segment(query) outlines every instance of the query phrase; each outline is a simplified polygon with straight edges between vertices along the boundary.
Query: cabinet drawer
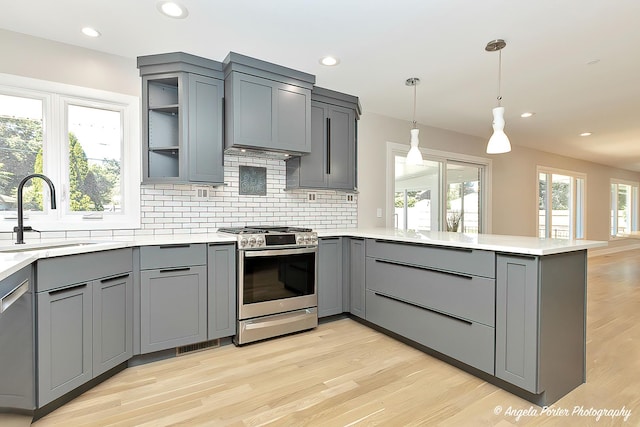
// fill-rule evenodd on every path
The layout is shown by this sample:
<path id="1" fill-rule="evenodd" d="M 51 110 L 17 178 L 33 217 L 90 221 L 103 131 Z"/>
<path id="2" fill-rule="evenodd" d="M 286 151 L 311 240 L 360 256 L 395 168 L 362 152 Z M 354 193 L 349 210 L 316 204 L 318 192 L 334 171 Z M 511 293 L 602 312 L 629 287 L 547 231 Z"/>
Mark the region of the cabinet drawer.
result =
<path id="1" fill-rule="evenodd" d="M 206 264 L 206 244 L 168 244 L 170 245 L 147 246 L 140 247 L 140 267 L 142 270 L 167 268 L 185 266 L 202 265 Z"/>
<path id="2" fill-rule="evenodd" d="M 378 292 L 442 312 L 493 327 L 495 323 L 495 279 L 434 270 L 423 267 L 399 264 L 394 261 L 390 261 L 366 258 L 366 288 Z"/>
<path id="3" fill-rule="evenodd" d="M 36 266 L 36 291 L 41 292 L 72 284 L 90 281 L 96 279 L 132 271 L 132 248 L 121 249 L 57 257 L 38 260 Z"/>
<path id="4" fill-rule="evenodd" d="M 492 375 L 494 374 L 495 342 L 495 329 L 478 323 L 467 322 L 380 295 L 368 289 L 366 295 L 366 319 L 375 324 L 434 350 Z"/>
<path id="5" fill-rule="evenodd" d="M 370 239 L 366 241 L 366 256 L 395 261 L 443 270 L 486 277 L 495 278 L 495 253 L 490 251 L 471 249 L 434 246 L 393 242 Z"/>

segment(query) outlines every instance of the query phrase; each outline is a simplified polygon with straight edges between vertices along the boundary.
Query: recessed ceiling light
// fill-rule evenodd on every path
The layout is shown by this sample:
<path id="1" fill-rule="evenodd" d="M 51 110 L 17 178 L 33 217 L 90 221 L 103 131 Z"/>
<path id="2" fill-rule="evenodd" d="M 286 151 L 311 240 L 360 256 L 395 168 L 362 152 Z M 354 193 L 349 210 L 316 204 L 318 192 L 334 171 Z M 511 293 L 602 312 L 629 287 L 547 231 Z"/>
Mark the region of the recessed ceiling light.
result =
<path id="1" fill-rule="evenodd" d="M 590 136 L 593 134 L 591 132 L 584 132 L 579 135 L 583 137 Z"/>
<path id="2" fill-rule="evenodd" d="M 187 8 L 175 2 L 171 1 L 160 1 L 157 5 L 159 11 L 165 15 L 169 17 L 179 19 L 183 19 L 188 16 L 188 12 Z"/>
<path id="3" fill-rule="evenodd" d="M 321 64 L 327 66 L 333 66 L 338 65 L 340 61 L 339 60 L 338 58 L 331 56 L 326 56 L 322 58 L 321 57 L 320 62 Z"/>
<path id="4" fill-rule="evenodd" d="M 594 59 L 590 60 L 585 64 L 589 65 L 593 65 L 598 63 L 601 61 L 598 59 Z"/>
<path id="5" fill-rule="evenodd" d="M 100 32 L 95 29 L 91 27 L 85 27 L 81 30 L 83 34 L 89 37 L 95 38 L 100 36 L 101 34 Z"/>
<path id="6" fill-rule="evenodd" d="M 524 118 L 528 118 L 533 116 L 534 114 L 535 116 L 535 112 L 525 112 L 521 114 L 520 117 Z"/>

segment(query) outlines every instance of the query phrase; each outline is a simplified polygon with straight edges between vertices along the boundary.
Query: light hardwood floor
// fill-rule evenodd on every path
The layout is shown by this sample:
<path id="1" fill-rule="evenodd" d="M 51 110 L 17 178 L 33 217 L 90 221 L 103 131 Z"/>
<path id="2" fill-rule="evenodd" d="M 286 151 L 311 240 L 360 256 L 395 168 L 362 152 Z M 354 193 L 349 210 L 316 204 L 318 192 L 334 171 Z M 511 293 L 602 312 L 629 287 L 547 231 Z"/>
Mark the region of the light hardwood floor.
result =
<path id="1" fill-rule="evenodd" d="M 169 425 L 294 426 L 350 426 L 354 425 L 433 426 L 639 426 L 640 420 L 640 250 L 590 258 L 588 281 L 587 382 L 557 402 L 552 408 L 572 413 L 576 407 L 586 410 L 626 409 L 632 412 L 627 420 L 603 416 L 597 421 L 596 416 L 526 415 L 519 418 L 511 411 L 542 410 L 526 401 L 350 319 L 343 319 L 325 324 L 310 332 L 241 347 L 225 346 L 125 370 L 35 423 L 36 427 L 57 426 L 165 426 Z"/>

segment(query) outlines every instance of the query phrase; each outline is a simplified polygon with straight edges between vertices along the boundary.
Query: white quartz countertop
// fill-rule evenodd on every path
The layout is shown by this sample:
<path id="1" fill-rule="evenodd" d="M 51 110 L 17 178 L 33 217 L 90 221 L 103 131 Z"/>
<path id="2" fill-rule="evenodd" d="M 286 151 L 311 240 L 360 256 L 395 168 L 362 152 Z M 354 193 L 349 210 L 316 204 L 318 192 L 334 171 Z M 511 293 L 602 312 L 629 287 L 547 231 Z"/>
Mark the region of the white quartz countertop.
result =
<path id="1" fill-rule="evenodd" d="M 598 241 L 551 239 L 518 236 L 456 233 L 449 232 L 409 231 L 381 228 L 364 229 L 360 228 L 334 230 L 322 230 L 318 232 L 319 237 L 338 237 L 342 236 L 379 239 L 399 242 L 486 250 L 527 255 L 547 255 L 606 246 L 608 242 Z M 137 236 L 118 237 L 101 239 L 61 239 L 49 240 L 27 239 L 27 245 L 15 245 L 13 241 L 0 241 L 0 281 L 38 259 L 130 247 L 157 245 L 196 243 L 229 243 L 236 242 L 236 236 L 218 233 L 201 234 Z"/>
<path id="2" fill-rule="evenodd" d="M 401 230 L 382 228 L 359 229 L 323 230 L 318 232 L 319 237 L 329 237 L 346 236 L 377 239 L 408 243 L 486 250 L 526 255 L 540 256 L 607 246 L 608 242 L 600 241 L 553 239 L 519 236 L 479 234 L 466 234 L 453 232 Z"/>

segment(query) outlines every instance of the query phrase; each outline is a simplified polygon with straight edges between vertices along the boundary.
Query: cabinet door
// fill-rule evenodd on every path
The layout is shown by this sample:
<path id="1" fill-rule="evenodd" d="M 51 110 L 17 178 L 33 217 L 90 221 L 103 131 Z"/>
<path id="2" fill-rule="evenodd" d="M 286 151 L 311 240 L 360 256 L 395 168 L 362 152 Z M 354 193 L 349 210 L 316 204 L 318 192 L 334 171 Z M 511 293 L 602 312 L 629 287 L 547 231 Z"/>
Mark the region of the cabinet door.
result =
<path id="1" fill-rule="evenodd" d="M 189 155 L 188 168 L 189 181 L 220 183 L 224 182 L 223 163 L 223 138 L 222 117 L 224 86 L 223 81 L 207 77 L 190 74 L 189 79 L 188 135 L 188 151 Z"/>
<path id="2" fill-rule="evenodd" d="M 354 111 L 349 109 L 330 105 L 328 108 L 328 124 L 327 122 L 328 133 L 326 142 L 327 146 L 326 150 L 329 161 L 327 167 L 327 182 L 328 188 L 335 189 L 348 189 L 353 190 L 355 186 L 355 115 Z"/>
<path id="3" fill-rule="evenodd" d="M 327 185 L 327 170 L 328 170 L 326 145 L 327 137 L 327 109 L 325 104 L 317 102 L 312 102 L 311 107 L 311 152 L 304 156 L 299 157 L 299 184 L 301 187 L 318 188 L 325 188 Z"/>
<path id="4" fill-rule="evenodd" d="M 537 375 L 538 371 L 538 260 L 534 258 L 498 255 L 497 260 L 496 285 L 496 359 L 495 376 L 518 386 L 533 393 L 538 393 Z"/>
<path id="5" fill-rule="evenodd" d="M 208 340 L 236 335 L 236 315 L 237 311 L 236 290 L 236 250 L 235 245 L 222 245 L 210 244 L 208 250 L 208 281 L 207 285 L 208 291 Z"/>
<path id="6" fill-rule="evenodd" d="M 318 257 L 318 284 L 317 288 L 318 296 L 318 317 L 324 317 L 342 313 L 342 243 L 341 238 L 324 238 L 319 240 Z"/>
<path id="7" fill-rule="evenodd" d="M 365 315 L 365 241 L 361 239 L 351 239 L 349 247 L 350 275 L 350 313 L 362 318 L 366 318 Z"/>
<path id="8" fill-rule="evenodd" d="M 133 327 L 133 285 L 131 273 L 119 275 L 94 281 L 92 285 L 93 299 L 93 373 L 94 377 L 116 366 L 132 357 L 133 341 L 132 337 Z"/>
<path id="9" fill-rule="evenodd" d="M 193 267 L 180 267 L 141 271 L 141 353 L 146 353 L 206 341 L 207 337 L 206 290 L 206 266 L 197 266 Z"/>
<path id="10" fill-rule="evenodd" d="M 259 148 L 269 150 L 282 150 L 306 153 L 310 152 L 310 90 L 242 73 L 234 72 L 231 78 L 231 85 L 227 85 L 231 90 L 232 95 L 231 112 L 227 116 L 227 147 L 234 145 Z"/>
<path id="11" fill-rule="evenodd" d="M 83 283 L 69 288 L 54 290 L 37 294 L 37 303 L 38 307 L 37 318 L 38 331 L 37 335 L 38 363 L 38 408 L 42 406 L 80 386 L 92 378 L 92 297 L 90 283 Z"/>

